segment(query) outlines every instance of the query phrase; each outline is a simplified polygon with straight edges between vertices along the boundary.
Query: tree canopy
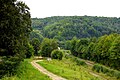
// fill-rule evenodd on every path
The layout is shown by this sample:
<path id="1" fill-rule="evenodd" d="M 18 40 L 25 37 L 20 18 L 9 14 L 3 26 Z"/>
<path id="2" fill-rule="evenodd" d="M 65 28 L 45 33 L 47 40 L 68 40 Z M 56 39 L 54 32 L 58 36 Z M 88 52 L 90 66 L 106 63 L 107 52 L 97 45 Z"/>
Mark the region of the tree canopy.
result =
<path id="1" fill-rule="evenodd" d="M 110 17 L 100 17 L 84 16 L 54 16 L 56 17 L 41 18 L 43 19 L 36 18 L 32 18 L 32 26 L 34 30 L 39 30 L 39 32 L 44 36 L 42 37 L 53 38 L 60 40 L 60 41 L 69 40 L 73 38 L 75 35 L 77 38 L 98 37 L 99 37 L 106 34 L 116 33 L 120 33 L 120 18 Z"/>
<path id="2" fill-rule="evenodd" d="M 84 38 L 80 39 L 74 38 L 72 40 L 66 41 L 66 47 L 64 48 L 69 49 L 70 49 L 73 55 L 78 57 L 90 60 L 92 60 L 99 63 L 103 64 L 107 66 L 109 66 L 116 69 L 120 70 L 120 63 L 119 65 L 120 59 L 120 34 L 109 34 L 111 35 L 106 35 L 102 36 L 97 39 L 93 38 Z"/>
<path id="3" fill-rule="evenodd" d="M 10 1 L 4 0 L 0 0 L 0 7 L 1 5 L 0 10 L 0 57 L 2 57 L 2 62 L 4 63 L 0 63 L 1 68 L 0 69 L 0 74 L 3 74 L 1 75 L 0 76 L 1 77 L 3 77 L 4 74 L 8 73 L 12 74 L 12 72 L 15 73 L 12 71 L 15 71 L 16 67 L 19 65 L 20 61 L 24 58 L 25 54 L 27 51 L 25 47 L 26 47 L 27 44 L 28 46 L 28 41 L 29 35 L 32 30 L 31 25 L 31 19 L 30 15 L 29 8 L 26 4 L 20 1 L 14 0 L 8 0 Z"/>

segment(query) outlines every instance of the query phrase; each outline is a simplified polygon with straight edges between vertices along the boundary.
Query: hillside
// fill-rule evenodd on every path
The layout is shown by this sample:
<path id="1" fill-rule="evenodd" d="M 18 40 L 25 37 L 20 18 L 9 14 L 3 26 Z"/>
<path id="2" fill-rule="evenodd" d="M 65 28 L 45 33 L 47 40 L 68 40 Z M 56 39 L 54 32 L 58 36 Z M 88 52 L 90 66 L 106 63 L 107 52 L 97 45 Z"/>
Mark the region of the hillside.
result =
<path id="1" fill-rule="evenodd" d="M 39 33 L 42 34 L 43 37 L 52 38 L 54 38 L 60 40 L 67 40 L 72 39 L 75 35 L 78 38 L 94 37 L 98 37 L 106 34 L 115 33 L 120 33 L 120 18 L 110 17 L 99 17 L 83 16 L 54 16 L 56 17 L 51 17 L 39 19 L 37 18 L 32 18 L 32 26 L 34 30 L 39 30 Z"/>
<path id="2" fill-rule="evenodd" d="M 58 16 L 43 18 L 32 18 L 30 17 L 34 14 L 31 15 L 30 10 L 34 10 L 28 6 L 27 6 L 25 2 L 21 0 L 11 0 L 7 1 L 5 0 L 1 0 L 0 3 L 1 3 L 0 14 L 0 80 L 56 80 L 61 80 L 65 79 L 70 80 L 120 80 L 120 18 L 110 17 L 75 16 Z M 46 1 L 44 6 L 44 3 L 42 8 L 46 7 Z M 34 1 L 36 6 L 37 1 Z M 49 8 L 45 9 L 42 9 L 47 11 L 48 9 Z M 40 12 L 40 16 L 42 16 L 41 14 Z M 58 10 L 60 9 L 55 8 Z M 53 11 L 50 12 L 54 13 Z M 48 3 L 51 5 L 49 2 Z"/>

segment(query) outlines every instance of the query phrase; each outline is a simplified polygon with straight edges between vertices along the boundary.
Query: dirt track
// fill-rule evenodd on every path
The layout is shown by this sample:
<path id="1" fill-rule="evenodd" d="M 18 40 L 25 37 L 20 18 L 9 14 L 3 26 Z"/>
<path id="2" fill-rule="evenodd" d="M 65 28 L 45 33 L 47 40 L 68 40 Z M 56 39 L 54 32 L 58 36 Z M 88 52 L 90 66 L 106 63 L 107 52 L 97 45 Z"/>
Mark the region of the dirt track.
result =
<path id="1" fill-rule="evenodd" d="M 33 60 L 31 63 L 34 67 L 44 74 L 45 74 L 51 78 L 53 80 L 68 80 L 64 78 L 63 78 L 52 73 L 48 71 L 44 68 L 35 62 L 44 61 L 42 60 Z M 107 80 L 106 79 L 99 75 L 92 72 L 89 72 L 90 74 L 96 77 L 99 77 L 103 79 L 103 80 Z M 87 65 L 92 66 L 93 66 L 94 63 L 89 61 L 83 60 L 85 61 Z M 81 60 L 82 60 L 82 59 L 81 58 Z"/>
<path id="2" fill-rule="evenodd" d="M 34 67 L 44 74 L 45 74 L 51 78 L 53 80 L 68 80 L 64 78 L 63 78 L 52 73 L 48 71 L 44 68 L 35 62 L 43 61 L 41 60 L 33 60 L 31 63 Z"/>

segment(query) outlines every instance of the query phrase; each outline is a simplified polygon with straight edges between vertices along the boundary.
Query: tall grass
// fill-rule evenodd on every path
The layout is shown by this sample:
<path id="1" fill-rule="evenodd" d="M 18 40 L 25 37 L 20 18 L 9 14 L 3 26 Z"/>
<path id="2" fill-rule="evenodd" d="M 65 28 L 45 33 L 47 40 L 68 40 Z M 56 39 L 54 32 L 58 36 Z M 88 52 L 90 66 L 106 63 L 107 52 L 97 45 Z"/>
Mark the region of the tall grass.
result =
<path id="1" fill-rule="evenodd" d="M 81 66 L 79 65 L 86 66 L 88 65 L 85 63 L 86 62 L 76 57 L 72 57 L 72 55 L 70 59 L 74 62 L 76 62 L 76 65 L 78 65 Z"/>
<path id="2" fill-rule="evenodd" d="M 9 77 L 5 77 L 1 80 L 51 80 L 49 77 L 41 73 L 37 70 L 30 64 L 30 60 L 26 59 L 25 61 L 24 59 L 24 63 L 23 61 L 19 67 L 18 67 L 17 71 L 16 76 Z"/>
<path id="3" fill-rule="evenodd" d="M 58 60 L 46 61 L 38 62 L 38 64 L 42 65 L 44 67 L 49 71 L 54 73 L 55 74 L 59 75 L 69 80 L 103 80 L 97 77 L 95 77 L 92 75 L 88 73 L 90 72 L 87 72 L 83 66 L 79 66 L 75 64 L 77 63 L 73 63 L 71 60 L 67 59 L 64 58 L 64 59 L 60 61 Z"/>
<path id="4" fill-rule="evenodd" d="M 94 64 L 93 68 L 91 68 L 97 72 L 101 72 L 108 75 L 108 76 L 117 77 L 115 78 L 120 79 L 120 71 L 114 70 L 99 64 Z"/>

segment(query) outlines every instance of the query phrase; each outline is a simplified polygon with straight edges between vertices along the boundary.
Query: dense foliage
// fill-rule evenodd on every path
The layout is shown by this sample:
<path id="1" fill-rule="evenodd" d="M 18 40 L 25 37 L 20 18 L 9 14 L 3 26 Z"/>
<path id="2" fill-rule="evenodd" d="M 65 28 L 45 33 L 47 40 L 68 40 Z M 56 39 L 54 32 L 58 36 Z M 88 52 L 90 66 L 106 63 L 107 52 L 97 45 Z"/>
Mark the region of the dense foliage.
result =
<path id="1" fill-rule="evenodd" d="M 53 50 L 51 54 L 51 58 L 53 59 L 57 59 L 62 60 L 63 55 L 63 51 L 59 50 Z"/>
<path id="2" fill-rule="evenodd" d="M 40 42 L 38 38 L 34 38 L 30 41 L 32 42 L 30 42 L 34 49 L 34 55 L 38 55 L 38 52 L 40 48 Z"/>
<path id="3" fill-rule="evenodd" d="M 32 38 L 37 38 L 41 43 L 43 39 L 44 38 L 39 31 L 40 30 L 33 30 L 30 34 L 30 40 L 34 39 Z"/>
<path id="4" fill-rule="evenodd" d="M 120 30 L 120 18 L 110 17 L 100 17 L 82 16 L 58 16 L 54 17 L 50 17 L 41 19 L 35 18 L 32 19 L 32 26 L 34 30 L 34 32 L 39 33 L 40 33 L 41 38 L 39 37 L 40 40 L 42 40 L 42 37 L 45 37 L 53 39 L 58 39 L 58 45 L 63 48 L 69 50 L 71 50 L 72 54 L 75 56 L 86 59 L 95 61 L 111 67 L 120 70 L 120 49 L 120 34 L 119 36 Z M 45 52 L 44 53 L 45 55 Z"/>
<path id="5" fill-rule="evenodd" d="M 77 63 L 76 64 L 80 66 L 81 65 L 88 65 L 86 63 L 78 58 L 76 58 L 73 60 Z"/>
<path id="6" fill-rule="evenodd" d="M 32 80 L 30 79 L 35 80 L 53 80 L 51 79 L 46 75 L 40 72 L 32 66 L 30 62 L 32 61 L 29 59 L 23 59 L 25 60 L 21 62 L 20 66 L 17 67 L 17 71 L 15 75 L 16 76 L 12 76 L 10 77 L 6 76 L 0 80 Z"/>
<path id="7" fill-rule="evenodd" d="M 57 49 L 59 44 L 59 46 L 68 50 L 71 50 L 72 55 L 82 58 L 95 61 L 96 62 L 103 64 L 112 68 L 120 70 L 120 18 L 97 17 L 85 16 L 60 16 L 44 18 L 45 19 L 32 18 L 32 26 L 34 30 L 32 32 L 30 15 L 28 6 L 24 3 L 20 1 L 14 0 L 7 1 L 5 0 L 0 0 L 1 5 L 0 10 L 0 78 L 6 75 L 6 74 L 10 75 L 15 74 L 16 70 L 20 64 L 24 57 L 29 58 L 34 55 L 39 55 L 38 51 L 39 53 L 40 51 L 41 56 L 46 57 L 50 57 L 61 60 L 63 56 L 62 52 L 58 50 Z M 103 69 L 108 70 L 104 67 L 98 66 L 100 65 L 96 65 L 94 66 L 95 70 L 99 68 L 98 72 L 99 71 L 104 71 Z M 76 61 L 76 65 L 85 65 L 85 62 L 81 61 L 77 57 Z M 118 76 L 120 73 L 116 72 L 113 74 L 119 78 L 120 78 L 120 76 Z M 114 72 L 113 70 L 109 73 Z M 29 35 L 30 33 L 30 37 L 29 39 Z M 65 54 L 68 55 L 70 54 Z"/>
<path id="8" fill-rule="evenodd" d="M 66 49 L 70 49 L 73 55 L 77 56 L 78 57 L 86 59 L 95 61 L 96 62 L 101 63 L 107 66 L 109 66 L 116 69 L 120 70 L 120 62 L 119 64 L 120 60 L 120 35 L 118 34 L 112 34 L 110 35 L 105 35 L 101 37 L 97 38 L 99 39 L 93 38 L 88 38 L 90 39 L 86 38 L 81 39 L 73 38 L 72 40 L 66 41 Z"/>
<path id="9" fill-rule="evenodd" d="M 94 64 L 93 68 L 91 68 L 97 72 L 101 72 L 108 75 L 108 76 L 112 76 L 118 78 L 116 79 L 120 79 L 120 71 L 117 71 L 104 66 L 99 64 Z"/>
<path id="10" fill-rule="evenodd" d="M 28 43 L 26 46 L 26 50 L 27 52 L 25 54 L 26 58 L 31 58 L 34 54 L 34 49 L 32 45 Z"/>
<path id="11" fill-rule="evenodd" d="M 40 52 L 43 57 L 51 57 L 51 52 L 59 47 L 58 46 L 56 39 L 55 41 L 55 39 L 51 39 L 45 38 L 41 44 L 41 50 L 40 48 L 41 52 Z"/>
<path id="12" fill-rule="evenodd" d="M 20 1 L 14 0 L 10 0 L 8 1 L 4 0 L 0 0 L 0 7 L 1 5 L 0 10 L 0 59 L 1 57 L 0 62 L 1 60 L 0 65 L 0 78 L 4 76 L 7 73 L 11 75 L 15 72 L 17 66 L 19 65 L 20 61 L 22 61 L 25 56 L 25 54 L 27 51 L 26 45 L 28 45 L 28 38 L 30 33 L 32 29 L 31 26 L 31 22 L 29 10 L 28 6 L 24 3 Z"/>
<path id="13" fill-rule="evenodd" d="M 41 19 L 35 18 L 32 19 L 32 25 L 33 29 L 38 30 L 39 30 L 39 31 L 42 35 L 43 36 L 49 38 L 53 38 L 57 39 L 61 41 L 65 40 L 69 40 L 73 38 L 75 35 L 78 38 L 94 37 L 98 37 L 106 34 L 115 33 L 120 33 L 120 18 L 116 18 L 112 17 L 114 18 L 102 17 L 98 17 L 82 16 L 57 16 L 55 17 L 50 17 Z"/>

